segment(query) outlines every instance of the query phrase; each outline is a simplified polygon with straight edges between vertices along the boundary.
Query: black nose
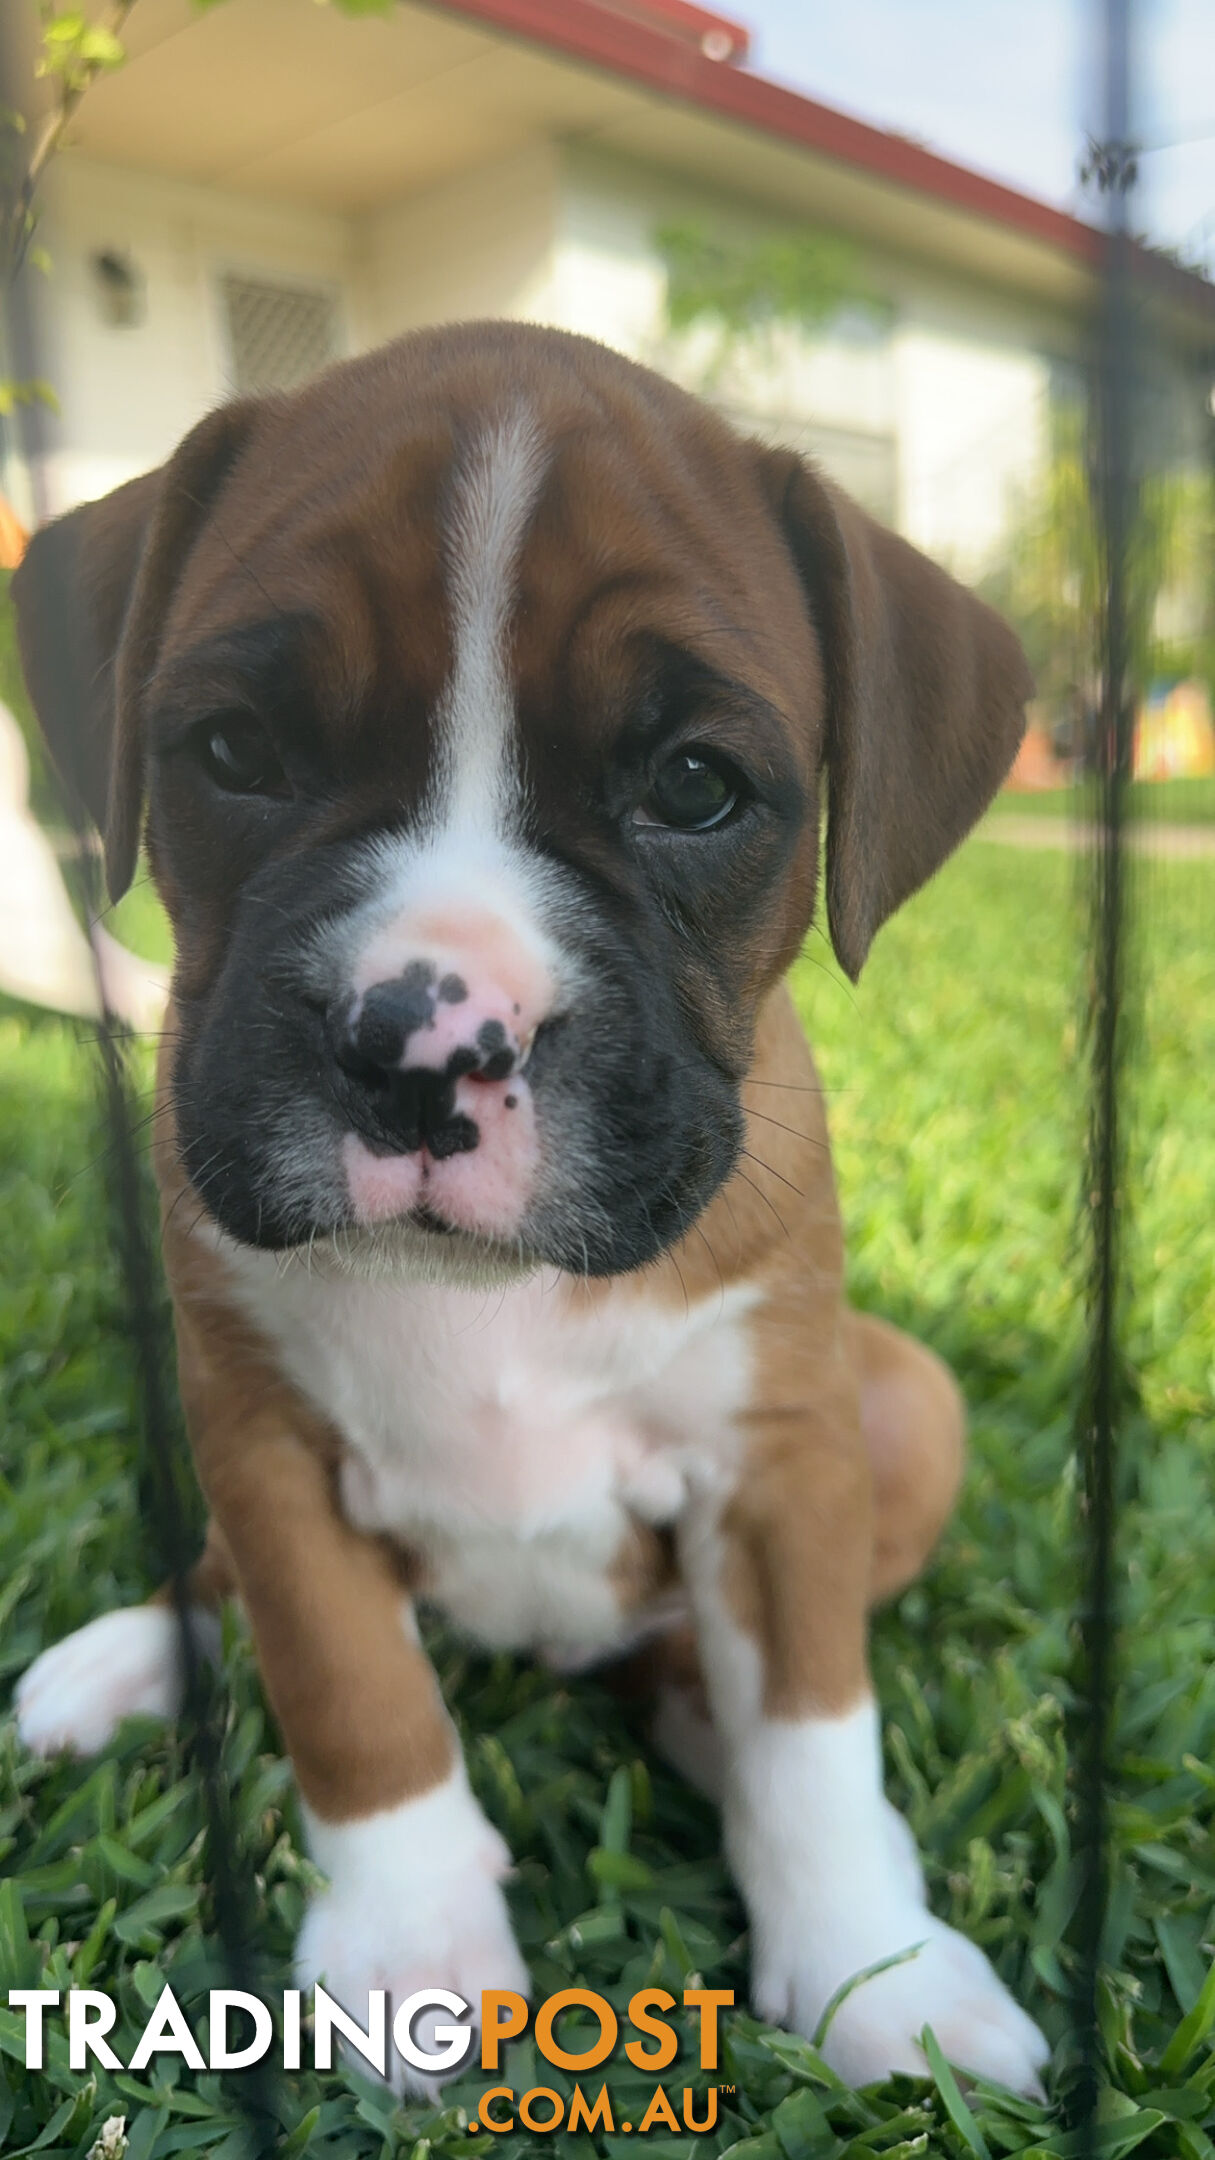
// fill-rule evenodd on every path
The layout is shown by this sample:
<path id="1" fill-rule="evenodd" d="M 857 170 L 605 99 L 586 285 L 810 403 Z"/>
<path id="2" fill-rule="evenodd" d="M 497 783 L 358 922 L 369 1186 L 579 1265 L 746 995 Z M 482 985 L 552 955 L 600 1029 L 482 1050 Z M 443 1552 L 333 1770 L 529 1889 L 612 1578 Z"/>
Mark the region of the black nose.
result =
<path id="1" fill-rule="evenodd" d="M 476 1121 L 455 1109 L 455 1083 L 465 1072 L 485 1071 L 487 1060 L 476 1047 L 462 1046 L 452 1052 L 444 1068 L 409 1063 L 410 1039 L 432 1027 L 437 998 L 451 1000 L 455 977 L 436 982 L 435 970 L 423 961 L 412 963 L 401 976 L 374 986 L 359 1000 L 347 995 L 331 1003 L 326 1015 L 326 1031 L 334 1060 L 343 1077 L 342 1097 L 355 1128 L 373 1146 L 389 1152 L 412 1153 L 425 1146 L 436 1160 L 477 1148 L 480 1136 Z"/>
<path id="2" fill-rule="evenodd" d="M 415 961 L 399 976 L 372 986 L 360 1000 L 347 995 L 335 1001 L 329 1008 L 328 1027 L 332 1047 L 339 1063 L 349 1070 L 397 1072 L 406 1064 L 410 1038 L 433 1025 L 437 994 L 434 968 L 422 961 Z"/>

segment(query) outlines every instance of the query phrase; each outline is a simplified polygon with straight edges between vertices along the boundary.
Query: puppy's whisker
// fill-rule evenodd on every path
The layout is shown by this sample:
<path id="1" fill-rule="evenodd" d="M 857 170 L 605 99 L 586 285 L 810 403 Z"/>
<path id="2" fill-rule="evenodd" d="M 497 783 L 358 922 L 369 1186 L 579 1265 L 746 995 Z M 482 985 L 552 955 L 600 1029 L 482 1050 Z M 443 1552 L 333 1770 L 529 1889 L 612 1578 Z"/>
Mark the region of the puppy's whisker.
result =
<path id="1" fill-rule="evenodd" d="M 753 1107 L 746 1112 L 748 1118 L 757 1118 L 798 1139 L 806 1145 L 823 1152 L 828 1152 L 825 1141 L 815 1135 L 807 1134 Z"/>
<path id="2" fill-rule="evenodd" d="M 747 1076 L 740 1084 L 744 1086 L 761 1087 L 798 1092 L 812 1093 L 823 1096 L 840 1092 L 834 1089 L 828 1090 L 815 1083 L 780 1083 Z"/>
<path id="3" fill-rule="evenodd" d="M 743 1148 L 742 1154 L 768 1174 L 776 1178 L 790 1189 L 800 1199 L 806 1199 L 806 1193 L 790 1179 L 752 1151 Z"/>
<path id="4" fill-rule="evenodd" d="M 216 1149 L 206 1160 L 192 1180 L 185 1180 L 166 1213 L 162 1226 L 161 1237 L 162 1249 L 179 1206 L 188 1197 L 202 1197 L 201 1190 L 203 1180 L 208 1172 L 221 1157 L 223 1149 Z M 187 1237 L 192 1237 L 203 1215 L 209 1212 L 204 1199 L 199 1215 L 186 1233 Z M 180 1165 L 180 1151 L 177 1158 Z"/>
<path id="5" fill-rule="evenodd" d="M 700 1239 L 713 1263 L 718 1280 L 720 1299 L 720 1309 L 724 1309 L 726 1285 L 721 1266 L 715 1251 L 698 1221 L 693 1223 L 692 1229 Z"/>
<path id="6" fill-rule="evenodd" d="M 776 1219 L 787 1240 L 792 1235 L 779 1211 L 769 1196 L 740 1168 L 736 1173 L 740 1178 L 769 1208 Z"/>

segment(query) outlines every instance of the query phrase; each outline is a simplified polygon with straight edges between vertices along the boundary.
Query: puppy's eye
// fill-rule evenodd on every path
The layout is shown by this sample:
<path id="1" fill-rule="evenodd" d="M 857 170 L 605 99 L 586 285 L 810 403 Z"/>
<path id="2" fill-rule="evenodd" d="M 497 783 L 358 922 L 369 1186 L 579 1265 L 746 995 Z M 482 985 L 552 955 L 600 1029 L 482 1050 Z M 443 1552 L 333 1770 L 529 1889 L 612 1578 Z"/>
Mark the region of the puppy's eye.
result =
<path id="1" fill-rule="evenodd" d="M 697 750 L 681 750 L 666 760 L 656 773 L 646 800 L 636 811 L 636 821 L 691 832 L 705 832 L 725 822 L 743 799 L 741 778 L 729 764 Z"/>
<path id="2" fill-rule="evenodd" d="M 228 792 L 246 794 L 280 792 L 285 786 L 285 774 L 268 734 L 259 721 L 243 716 L 234 716 L 223 720 L 204 722 L 197 732 L 196 741 L 203 768 L 216 785 Z"/>

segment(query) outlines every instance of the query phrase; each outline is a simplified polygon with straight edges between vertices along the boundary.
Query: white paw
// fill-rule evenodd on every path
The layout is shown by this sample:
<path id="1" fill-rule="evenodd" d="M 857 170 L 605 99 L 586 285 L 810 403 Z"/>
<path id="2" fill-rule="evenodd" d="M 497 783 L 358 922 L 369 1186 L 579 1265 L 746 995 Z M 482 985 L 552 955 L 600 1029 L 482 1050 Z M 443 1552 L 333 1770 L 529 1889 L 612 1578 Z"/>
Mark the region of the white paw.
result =
<path id="1" fill-rule="evenodd" d="M 753 1995 L 759 2015 L 812 2037 L 835 1990 L 857 1972 L 919 1942 L 923 1946 L 914 1957 L 859 1983 L 835 2012 L 822 2050 L 832 2068 L 854 2086 L 872 2082 L 898 2070 L 923 2075 L 926 2062 L 917 2037 L 928 2024 L 951 2065 L 1027 2094 L 1041 2092 L 1039 2074 L 1050 2052 L 1044 2037 L 1010 1995 L 979 1948 L 924 1909 L 902 1904 L 883 1921 L 881 1948 L 872 1935 L 849 1942 L 849 1928 L 818 1925 L 810 1939 L 760 1943 L 753 1973 Z"/>
<path id="2" fill-rule="evenodd" d="M 760 2015 L 812 2038 L 843 1987 L 857 1982 L 832 2014 L 822 2051 L 832 2068 L 855 2085 L 879 2080 L 897 2070 L 923 2075 L 927 2064 L 918 2037 L 930 2025 L 944 2055 L 955 2067 L 1034 2094 L 1049 2048 L 1031 2020 L 1017 2006 L 977 1947 L 935 1918 L 926 1906 L 918 1856 L 911 1833 L 882 1794 L 878 1720 L 873 1698 L 865 1697 L 838 1717 L 759 1722 L 734 1760 L 725 1813 L 726 1844 L 751 1917 L 753 1999 Z"/>
<path id="3" fill-rule="evenodd" d="M 890 1859 L 899 1888 L 914 1906 L 927 1905 L 927 1896 L 921 1858 L 915 1836 L 908 1822 L 889 1800 L 882 1799 L 882 1817 Z"/>
<path id="4" fill-rule="evenodd" d="M 321 1823 L 305 1808 L 311 1854 L 330 1877 L 330 1887 L 313 1901 L 301 1930 L 296 1957 L 297 1980 L 305 1989 L 318 1980 L 366 2030 L 369 1991 L 382 1988 L 389 1996 L 389 2020 L 406 1997 L 435 1987 L 452 1990 L 471 2004 L 470 2029 L 479 2023 L 483 1990 L 508 1989 L 527 1996 L 530 1981 L 513 1934 L 500 1882 L 510 1869 L 509 1850 L 479 1809 L 459 1765 L 446 1782 L 420 1798 L 345 1825 Z M 438 2080 L 403 2062 L 389 2039 L 388 2078 L 397 2088 L 433 2097 Z M 422 2049 L 431 2046 L 435 2024 L 451 2023 L 448 2012 L 424 2012 L 414 2024 L 414 2038 Z M 350 2059 L 365 2072 L 370 2066 L 354 2053 Z"/>
<path id="5" fill-rule="evenodd" d="M 667 1683 L 659 1689 L 648 1735 L 655 1751 L 703 1795 L 720 1805 L 727 1782 L 726 1752 L 718 1729 L 685 1687 Z M 922 1865 L 916 1840 L 910 1825 L 890 1801 L 881 1802 L 883 1834 L 895 1880 L 904 1896 L 916 1904 L 927 1902 Z"/>
<path id="6" fill-rule="evenodd" d="M 178 1622 L 172 1608 L 143 1604 L 102 1615 L 40 1655 L 17 1683 L 14 1700 L 19 1737 L 33 1753 L 45 1756 L 63 1752 L 86 1755 L 104 1748 L 125 1716 L 140 1714 L 171 1718 L 181 1708 L 182 1684 Z M 196 1609 L 190 1616 L 201 1653 L 214 1658 L 219 1649 L 219 1623 L 213 1615 Z"/>

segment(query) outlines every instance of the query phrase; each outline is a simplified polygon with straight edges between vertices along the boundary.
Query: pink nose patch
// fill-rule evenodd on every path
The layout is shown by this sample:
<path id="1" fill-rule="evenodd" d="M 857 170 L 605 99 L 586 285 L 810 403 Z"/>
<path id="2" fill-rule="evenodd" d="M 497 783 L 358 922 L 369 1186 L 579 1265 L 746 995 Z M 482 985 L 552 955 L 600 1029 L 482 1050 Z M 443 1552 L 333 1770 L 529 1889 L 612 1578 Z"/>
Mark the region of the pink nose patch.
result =
<path id="1" fill-rule="evenodd" d="M 410 1045 L 410 1061 L 442 1065 L 441 1048 L 457 1047 L 485 1023 L 499 1023 L 525 1050 L 537 1025 L 551 1009 L 554 993 L 552 974 L 539 953 L 503 919 L 478 909 L 438 909 L 411 911 L 381 929 L 362 952 L 355 965 L 352 986 L 357 1003 L 382 984 L 405 977 L 421 963 L 430 970 L 433 995 L 429 1032 L 434 1038 L 429 1047 L 420 1039 Z"/>
<path id="2" fill-rule="evenodd" d="M 427 1215 L 472 1235 L 502 1240 L 516 1236 L 533 1190 L 539 1159 L 533 1099 L 526 1081 L 487 1084 L 464 1078 L 456 1082 L 456 1111 L 475 1125 L 478 1137 L 474 1147 L 436 1160 L 425 1146 L 412 1153 L 378 1153 L 355 1134 L 345 1136 L 343 1162 L 351 1205 L 358 1222 L 371 1225 L 425 1210 Z"/>

